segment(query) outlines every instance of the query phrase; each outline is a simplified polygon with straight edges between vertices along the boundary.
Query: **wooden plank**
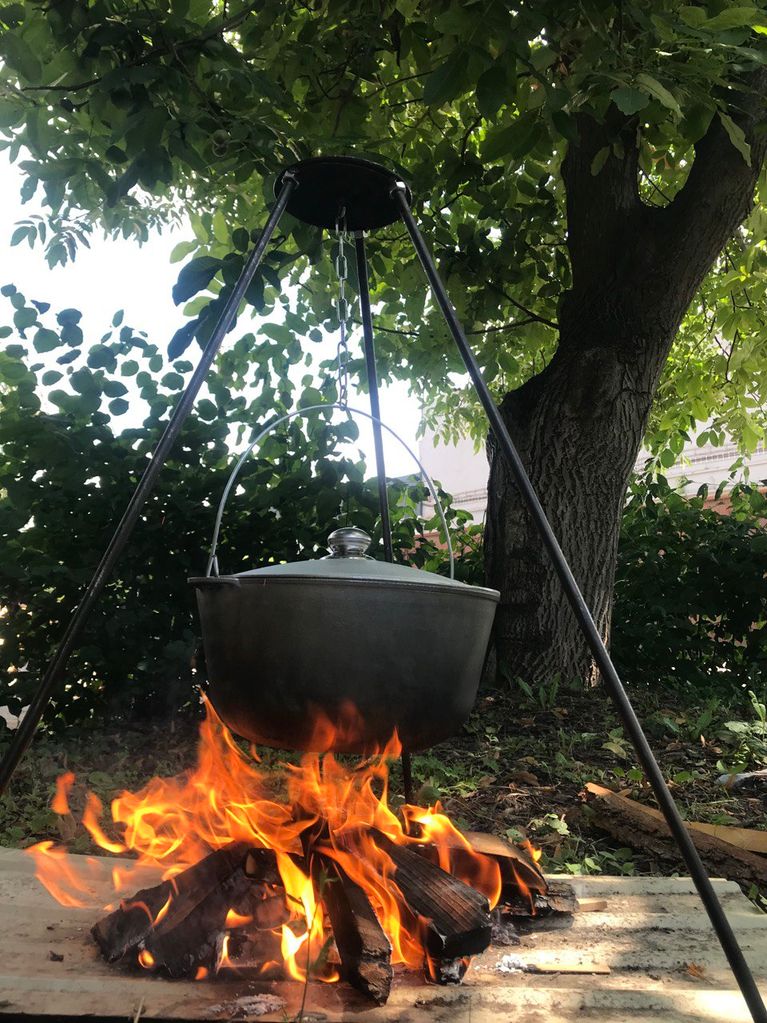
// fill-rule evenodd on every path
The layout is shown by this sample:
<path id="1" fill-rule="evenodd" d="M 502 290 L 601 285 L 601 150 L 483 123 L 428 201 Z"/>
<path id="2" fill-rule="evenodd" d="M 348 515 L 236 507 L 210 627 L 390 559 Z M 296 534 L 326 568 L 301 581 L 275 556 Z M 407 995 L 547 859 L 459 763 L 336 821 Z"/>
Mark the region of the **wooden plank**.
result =
<path id="1" fill-rule="evenodd" d="M 749 1016 L 689 878 L 589 876 L 567 878 L 581 899 L 607 899 L 612 912 L 575 913 L 570 928 L 535 932 L 533 945 L 511 949 L 527 962 L 551 969 L 606 963 L 611 974 L 600 975 L 556 972 L 502 974 L 497 963 L 509 949 L 490 948 L 474 958 L 461 988 L 428 986 L 416 974 L 399 970 L 387 1005 L 376 1008 L 346 984 L 309 984 L 304 1015 L 324 1018 L 327 1023 L 407 1023 L 496 1023 L 500 1019 L 554 1023 L 663 1023 L 750 1023 Z M 304 993 L 303 985 L 293 982 L 257 982 L 250 978 L 235 978 L 206 983 L 167 980 L 141 971 L 128 974 L 104 963 L 87 933 L 101 910 L 66 909 L 57 905 L 34 878 L 32 859 L 16 850 L 0 850 L 0 1017 L 52 1022 L 84 1014 L 113 1023 L 131 1020 L 142 1003 L 141 1021 L 203 1021 L 250 1018 L 243 1008 L 262 995 L 272 1007 L 257 1018 L 264 1023 L 281 1023 L 298 1015 Z M 713 884 L 762 988 L 767 995 L 767 917 L 754 908 L 733 883 L 714 878 Z M 123 858 L 104 857 L 103 882 L 94 888 L 94 908 L 112 899 L 110 868 L 127 869 L 131 864 Z M 148 869 L 139 876 L 142 887 L 158 883 L 159 874 Z M 705 970 L 701 980 L 688 973 L 689 962 L 698 962 Z M 61 963 L 48 960 L 49 949 L 65 956 Z"/>

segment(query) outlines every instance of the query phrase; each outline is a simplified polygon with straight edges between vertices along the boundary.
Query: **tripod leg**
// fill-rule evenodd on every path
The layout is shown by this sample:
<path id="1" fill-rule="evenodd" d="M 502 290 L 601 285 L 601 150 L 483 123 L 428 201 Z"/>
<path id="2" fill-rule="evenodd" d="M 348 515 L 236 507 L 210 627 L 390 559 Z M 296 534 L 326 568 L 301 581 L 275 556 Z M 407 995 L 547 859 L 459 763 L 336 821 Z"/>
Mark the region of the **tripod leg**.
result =
<path id="1" fill-rule="evenodd" d="M 767 1023 L 767 1011 L 747 963 L 650 747 L 643 730 L 564 555 L 532 485 L 503 419 L 482 376 L 481 371 L 410 209 L 404 188 L 397 188 L 393 193 L 399 204 L 402 217 L 436 299 L 486 413 L 500 449 L 503 453 L 519 490 L 529 509 L 567 597 L 623 724 L 631 740 L 671 832 L 675 839 L 755 1023 Z"/>
<path id="2" fill-rule="evenodd" d="M 180 398 L 102 557 L 71 618 L 33 699 L 15 732 L 10 745 L 0 764 L 0 794 L 4 792 L 21 758 L 29 745 L 52 694 L 62 677 L 70 655 L 127 542 L 168 455 L 192 407 L 203 382 L 227 332 L 235 318 L 238 307 L 263 257 L 267 245 L 296 186 L 295 179 L 287 177 L 267 222 L 245 265 L 232 293 L 223 310 L 186 389 Z"/>

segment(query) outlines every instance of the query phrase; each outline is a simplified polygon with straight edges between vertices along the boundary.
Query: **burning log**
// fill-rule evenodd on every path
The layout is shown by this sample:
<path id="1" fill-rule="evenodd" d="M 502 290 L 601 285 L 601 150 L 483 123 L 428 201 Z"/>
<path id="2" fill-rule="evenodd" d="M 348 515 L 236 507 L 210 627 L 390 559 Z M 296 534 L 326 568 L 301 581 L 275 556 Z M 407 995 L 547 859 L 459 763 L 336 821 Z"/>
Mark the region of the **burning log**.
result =
<path id="1" fill-rule="evenodd" d="M 352 985 L 380 1005 L 388 999 L 392 978 L 391 954 L 392 947 L 363 889 L 349 878 L 339 864 L 329 857 L 316 853 L 312 856 L 312 875 L 331 922 L 334 938 L 341 962 L 341 975 Z"/>
<path id="2" fill-rule="evenodd" d="M 204 958 L 210 957 L 223 931 L 227 913 L 233 901 L 242 897 L 251 883 L 243 869 L 248 847 L 246 843 L 233 843 L 212 853 L 172 880 L 163 882 L 154 888 L 140 891 L 132 899 L 124 901 L 120 908 L 94 925 L 91 932 L 107 962 L 114 962 L 141 947 L 140 961 L 146 966 L 165 967 L 172 977 L 183 975 Z"/>
<path id="3" fill-rule="evenodd" d="M 521 915 L 532 915 L 537 911 L 533 908 L 535 899 L 542 910 L 547 904 L 545 898 L 550 886 L 530 853 L 525 848 L 514 845 L 494 835 L 477 832 L 466 832 L 462 836 L 471 848 L 467 848 L 456 839 L 452 843 L 448 835 L 449 847 L 452 869 L 464 878 L 472 875 L 472 861 L 479 855 L 495 862 L 500 872 L 501 886 L 500 903 L 509 906 L 526 905 L 528 910 Z M 434 845 L 426 844 L 412 847 L 433 862 L 439 862 L 439 851 Z M 560 912 L 571 912 L 571 909 L 559 909 Z"/>
<path id="4" fill-rule="evenodd" d="M 155 887 L 138 891 L 131 899 L 122 901 L 119 908 L 96 923 L 90 931 L 107 962 L 114 963 L 140 944 L 146 938 L 162 908 L 174 894 L 174 889 L 170 881 L 165 881 Z"/>
<path id="5" fill-rule="evenodd" d="M 428 955 L 435 963 L 437 974 L 441 972 L 438 964 L 443 963 L 448 973 L 459 973 L 455 966 L 448 966 L 448 961 L 462 960 L 484 951 L 491 942 L 491 920 L 487 898 L 408 847 L 397 845 L 379 831 L 371 831 L 375 844 L 392 859 L 395 869 L 391 878 L 400 890 L 408 906 L 425 921 L 425 945 Z"/>

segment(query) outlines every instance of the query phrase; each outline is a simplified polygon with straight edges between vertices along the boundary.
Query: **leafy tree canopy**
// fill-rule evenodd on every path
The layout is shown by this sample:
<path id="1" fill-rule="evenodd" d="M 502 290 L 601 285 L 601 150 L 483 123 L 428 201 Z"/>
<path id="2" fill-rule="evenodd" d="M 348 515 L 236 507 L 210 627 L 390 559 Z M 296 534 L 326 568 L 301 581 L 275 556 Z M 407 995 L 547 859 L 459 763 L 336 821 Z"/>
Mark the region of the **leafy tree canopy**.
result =
<path id="1" fill-rule="evenodd" d="M 739 118 L 767 54 L 767 6 L 735 0 L 691 4 L 662 0 L 503 3 L 499 0 L 388 0 L 376 5 L 353 0 L 223 0 L 58 0 L 54 4 L 12 3 L 0 8 L 0 126 L 6 150 L 25 170 L 24 199 L 44 194 L 48 221 L 31 219 L 20 226 L 14 240 L 43 244 L 50 264 L 66 261 L 95 227 L 144 240 L 150 230 L 189 216 L 195 237 L 175 250 L 186 259 L 175 294 L 190 319 L 171 345 L 173 359 L 210 329 L 210 312 L 241 266 L 248 233 L 262 223 L 276 174 L 285 164 L 318 153 L 355 152 L 399 166 L 413 186 L 417 212 L 488 378 L 499 397 L 540 369 L 555 351 L 560 304 L 571 285 L 561 164 L 567 145 L 580 138 L 584 114 L 616 128 L 590 164 L 594 190 L 628 144 L 638 139 L 640 189 L 650 217 L 672 203 L 688 176 L 697 144 L 717 122 L 746 163 L 751 151 Z M 763 436 L 764 414 L 757 398 L 767 384 L 763 301 L 767 278 L 765 180 L 761 175 L 755 209 L 709 274 L 686 318 L 657 395 L 649 440 L 662 465 L 671 463 L 696 422 L 714 421 L 707 435 L 716 441 L 728 430 L 750 452 Z M 390 228 L 376 236 L 371 244 L 375 289 L 389 334 L 380 346 L 383 373 L 409 378 L 434 417 L 446 416 L 448 430 L 483 427 L 471 395 L 445 400 L 444 382 L 460 365 L 428 303 L 420 270 L 401 230 Z M 271 313 L 281 281 L 302 282 L 283 343 L 331 317 L 332 262 L 318 232 L 286 218 L 282 233 L 247 298 L 257 312 Z"/>

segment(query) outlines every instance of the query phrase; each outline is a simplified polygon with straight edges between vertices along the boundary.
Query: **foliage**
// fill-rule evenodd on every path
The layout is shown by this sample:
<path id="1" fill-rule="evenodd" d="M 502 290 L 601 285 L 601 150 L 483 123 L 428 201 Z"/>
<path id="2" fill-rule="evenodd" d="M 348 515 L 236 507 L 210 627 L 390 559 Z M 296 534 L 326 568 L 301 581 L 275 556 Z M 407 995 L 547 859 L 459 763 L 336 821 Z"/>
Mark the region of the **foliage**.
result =
<path id="1" fill-rule="evenodd" d="M 10 682 L 0 700 L 16 714 L 28 703 L 45 664 L 110 537 L 192 367 L 183 359 L 170 362 L 144 335 L 123 324 L 120 312 L 98 344 L 85 344 L 77 309 L 62 310 L 54 317 L 45 303 L 30 302 L 11 285 L 2 288 L 14 326 L 0 328 L 0 336 L 17 335 L 0 354 L 0 605 L 3 609 L 0 667 Z M 336 398 L 335 380 L 326 377 L 316 385 L 310 374 L 295 385 L 286 372 L 302 360 L 298 340 L 285 353 L 278 343 L 257 345 L 247 334 L 219 356 L 215 372 L 173 450 L 103 598 L 97 603 L 84 637 L 70 658 L 66 693 L 58 694 L 54 716 L 59 723 L 86 718 L 97 705 L 99 715 L 130 712 L 147 717 L 172 712 L 192 699 L 197 629 L 189 577 L 204 572 L 215 508 L 231 468 L 230 450 L 295 400 L 300 407 Z M 356 423 L 324 412 L 293 421 L 270 436 L 246 464 L 227 507 L 219 551 L 222 571 L 237 571 L 267 561 L 312 558 L 335 526 L 351 520 L 380 541 L 377 488 L 366 481 L 362 458 L 335 448 L 358 437 Z M 422 534 L 437 527 L 436 519 L 423 524 L 417 514 L 425 492 L 421 484 L 394 481 L 390 488 L 396 557 L 434 568 L 443 557 Z M 466 514 L 453 510 L 448 495 L 442 495 L 460 549 Z"/>
<path id="2" fill-rule="evenodd" d="M 613 654 L 626 679 L 632 683 L 677 689 L 686 687 L 723 694 L 751 689 L 761 696 L 767 681 L 767 594 L 764 583 L 767 572 L 767 532 L 764 528 L 767 501 L 758 489 L 741 485 L 729 492 L 730 514 L 721 514 L 705 505 L 706 489 L 691 499 L 671 489 L 663 478 L 641 478 L 635 485 L 623 518 L 615 596 Z"/>
<path id="3" fill-rule="evenodd" d="M 648 206 L 666 206 L 680 190 L 693 161 L 693 146 L 717 118 L 746 162 L 752 154 L 736 118 L 750 71 L 765 65 L 765 4 L 723 0 L 697 6 L 676 0 L 597 1 L 577 4 L 524 0 L 513 7 L 498 0 L 388 0 L 376 6 L 353 0 L 321 0 L 311 5 L 280 0 L 154 0 L 140 5 L 124 0 L 66 0 L 46 6 L 29 1 L 0 8 L 0 131 L 12 160 L 19 159 L 26 175 L 23 196 L 44 195 L 45 218 L 24 220 L 14 236 L 15 243 L 43 244 L 50 264 L 70 259 L 96 226 L 143 239 L 149 230 L 188 214 L 194 234 L 176 250 L 187 259 L 176 294 L 191 319 L 174 343 L 172 357 L 209 331 L 215 296 L 227 291 L 243 258 L 248 231 L 262 223 L 276 173 L 285 164 L 316 153 L 349 152 L 390 161 L 411 179 L 421 221 L 488 379 L 499 396 L 541 369 L 555 348 L 559 305 L 571 283 L 560 163 L 567 144 L 578 139 L 578 115 L 586 111 L 600 121 L 617 112 L 637 133 L 642 194 Z M 767 282 L 763 175 L 756 209 L 715 266 L 690 310 L 662 381 L 650 424 L 650 444 L 663 465 L 675 459 L 685 435 L 711 420 L 710 437 L 732 433 L 749 453 L 763 435 L 764 325 L 759 303 Z M 439 429 L 481 433 L 485 426 L 468 389 L 447 399 L 444 384 L 460 366 L 426 298 L 421 273 L 401 231 L 391 229 L 371 244 L 375 294 L 389 331 L 381 359 L 383 375 L 407 378 Z M 280 278 L 303 279 L 310 264 L 315 283 L 299 292 L 297 311 L 323 323 L 330 316 L 331 253 L 322 250 L 319 233 L 287 217 L 284 231 L 247 297 L 258 312 L 271 311 Z M 620 133 L 592 161 L 594 180 L 624 154 Z"/>

